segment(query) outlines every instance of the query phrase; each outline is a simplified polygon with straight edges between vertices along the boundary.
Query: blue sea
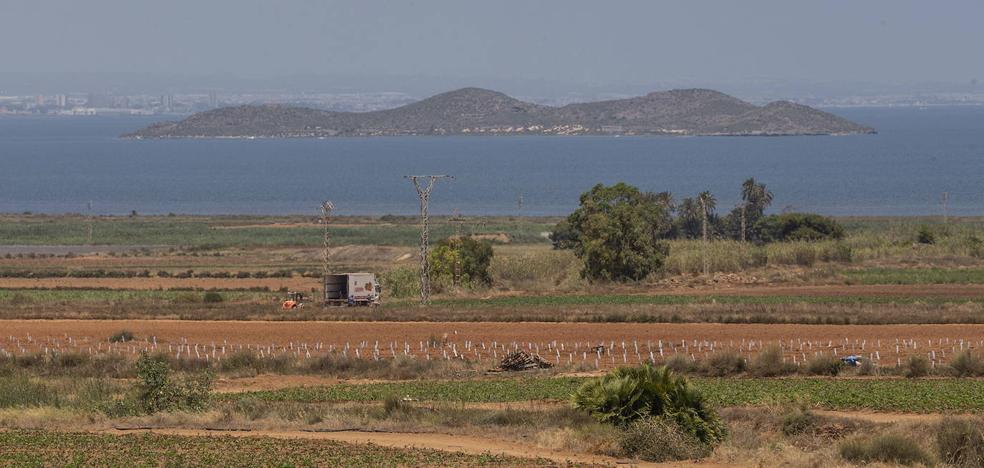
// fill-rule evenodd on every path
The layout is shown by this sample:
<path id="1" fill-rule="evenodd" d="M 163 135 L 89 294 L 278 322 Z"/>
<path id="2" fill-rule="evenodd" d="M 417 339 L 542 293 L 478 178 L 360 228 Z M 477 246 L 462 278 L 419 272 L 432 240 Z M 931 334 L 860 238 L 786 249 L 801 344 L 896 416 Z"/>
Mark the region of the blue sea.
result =
<path id="1" fill-rule="evenodd" d="M 86 211 L 90 200 L 94 214 L 125 214 L 134 210 L 142 214 L 316 214 L 322 199 L 333 200 L 338 214 L 413 214 L 419 209 L 416 193 L 404 174 L 451 174 L 454 181 L 439 181 L 432 195 L 431 213 L 450 213 L 458 209 L 462 215 L 565 215 L 577 206 L 579 195 L 597 183 L 627 182 L 648 191 L 670 191 L 679 199 L 708 189 L 717 196 L 719 209 L 728 210 L 738 199 L 740 183 L 749 176 L 766 183 L 775 195 L 773 210 L 791 209 L 835 215 L 924 215 L 941 213 L 940 194 L 948 191 L 950 215 L 984 215 L 984 107 L 938 107 L 930 108 L 865 108 L 829 109 L 836 114 L 877 128 L 877 135 L 780 137 L 559 137 L 555 136 L 346 138 L 318 140 L 232 139 L 198 140 L 123 140 L 117 136 L 159 120 L 155 117 L 0 117 L 0 212 L 66 213 Z"/>

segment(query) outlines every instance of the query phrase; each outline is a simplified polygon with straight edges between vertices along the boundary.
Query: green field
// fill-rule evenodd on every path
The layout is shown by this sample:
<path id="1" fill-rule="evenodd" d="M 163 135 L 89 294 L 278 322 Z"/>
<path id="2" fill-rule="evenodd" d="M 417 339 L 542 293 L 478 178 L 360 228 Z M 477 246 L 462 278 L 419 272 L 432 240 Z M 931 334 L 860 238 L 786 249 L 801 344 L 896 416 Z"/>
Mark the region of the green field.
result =
<path id="1" fill-rule="evenodd" d="M 842 274 L 852 282 L 862 284 L 979 284 L 984 283 L 984 268 L 963 268 L 959 269 L 941 268 L 870 268 L 857 270 L 846 270 Z"/>
<path id="2" fill-rule="evenodd" d="M 325 440 L 286 439 L 265 437 L 197 436 L 182 436 L 147 434 L 129 434 L 119 435 L 19 430 L 2 430 L 0 434 L 0 465 L 31 467 L 66 466 L 154 467 L 191 466 L 281 467 L 306 466 L 494 466 L 543 465 L 547 461 L 506 457 L 495 455 L 470 455 L 454 452 L 432 450 L 386 448 L 371 444 L 354 445 Z"/>
<path id="3" fill-rule="evenodd" d="M 927 412 L 984 410 L 984 379 L 830 379 L 808 378 L 764 379 L 741 378 L 720 379 L 694 378 L 690 380 L 714 406 L 730 407 L 788 403 L 804 400 L 820 407 L 831 409 L 865 409 L 875 411 Z M 566 400 L 585 378 L 527 378 L 506 380 L 441 381 L 365 384 L 357 385 L 343 384 L 325 387 L 302 387 L 273 391 L 251 392 L 222 396 L 231 399 L 251 397 L 271 401 L 294 401 L 313 402 L 381 400 L 392 395 L 430 401 L 505 402 L 540 400 Z"/>
<path id="4" fill-rule="evenodd" d="M 311 223 L 315 216 L 289 218 L 221 216 L 139 216 L 135 217 L 100 217 L 91 223 L 93 230 L 92 244 L 99 245 L 183 246 L 205 248 L 284 246 L 321 246 L 323 229 Z M 22 216 L 0 215 L 0 245 L 84 245 L 88 243 L 89 220 L 81 216 Z M 359 218 L 336 218 L 331 227 L 332 242 L 337 245 L 399 245 L 410 246 L 419 244 L 420 228 L 414 218 L 400 217 L 390 220 Z M 540 233 L 551 230 L 555 222 L 536 218 L 473 218 L 464 222 L 460 228 L 462 233 L 506 233 L 513 243 L 544 243 L 548 241 Z M 444 218 L 434 216 L 431 220 L 431 238 L 436 239 L 447 237 L 455 230 Z M 276 223 L 304 223 L 306 226 L 262 227 L 256 226 Z"/>
<path id="5" fill-rule="evenodd" d="M 984 302 L 984 297 L 967 300 L 941 297 L 864 296 L 798 296 L 776 295 L 751 296 L 703 295 L 613 295 L 555 295 L 533 296 L 513 296 L 484 299 L 444 299 L 430 301 L 436 306 L 475 307 L 558 306 L 623 305 L 676 305 L 699 304 L 733 304 L 738 305 L 749 304 L 768 305 L 791 304 L 888 304 L 966 302 Z"/>

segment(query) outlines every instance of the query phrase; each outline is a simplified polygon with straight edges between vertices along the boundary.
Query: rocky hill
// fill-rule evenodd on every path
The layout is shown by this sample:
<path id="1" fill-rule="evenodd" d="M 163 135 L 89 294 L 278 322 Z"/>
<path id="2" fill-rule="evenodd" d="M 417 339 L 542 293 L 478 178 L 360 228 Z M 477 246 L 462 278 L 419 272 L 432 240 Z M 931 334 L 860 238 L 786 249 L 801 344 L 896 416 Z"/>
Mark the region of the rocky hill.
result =
<path id="1" fill-rule="evenodd" d="M 543 106 L 518 100 L 498 92 L 476 88 L 463 88 L 393 109 L 363 113 L 322 111 L 308 108 L 275 105 L 228 107 L 195 114 L 181 121 L 159 123 L 122 137 L 129 138 L 169 138 L 264 137 L 271 138 L 412 135 L 474 135 L 527 134 L 570 135 L 583 134 L 658 135 L 805 135 L 873 133 L 873 129 L 813 108 L 783 101 L 757 106 L 716 91 L 703 89 L 671 90 L 625 99 L 573 104 L 560 107 Z"/>

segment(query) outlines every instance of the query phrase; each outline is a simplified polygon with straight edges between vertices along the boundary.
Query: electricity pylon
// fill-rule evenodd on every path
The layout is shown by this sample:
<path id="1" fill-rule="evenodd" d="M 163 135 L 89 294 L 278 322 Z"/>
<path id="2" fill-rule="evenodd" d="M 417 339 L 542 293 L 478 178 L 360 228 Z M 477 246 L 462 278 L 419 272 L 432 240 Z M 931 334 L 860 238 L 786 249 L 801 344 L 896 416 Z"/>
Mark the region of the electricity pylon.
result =
<path id="1" fill-rule="evenodd" d="M 421 303 L 427 303 L 429 299 L 429 268 L 428 247 L 429 243 L 428 206 L 430 194 L 436 181 L 443 178 L 453 179 L 453 176 L 447 175 L 409 175 L 404 177 L 413 183 L 420 201 L 421 229 L 420 262 L 421 268 L 420 276 L 421 280 Z M 421 184 L 424 179 L 428 180 L 426 184 Z"/>

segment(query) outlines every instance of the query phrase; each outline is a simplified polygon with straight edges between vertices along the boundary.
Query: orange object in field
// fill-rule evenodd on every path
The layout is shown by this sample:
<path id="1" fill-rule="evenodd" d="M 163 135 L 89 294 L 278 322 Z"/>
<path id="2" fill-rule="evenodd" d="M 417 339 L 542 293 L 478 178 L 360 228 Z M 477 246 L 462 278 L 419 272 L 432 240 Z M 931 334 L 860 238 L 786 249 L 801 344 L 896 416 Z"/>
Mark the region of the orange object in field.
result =
<path id="1" fill-rule="evenodd" d="M 298 305 L 297 301 L 292 300 L 288 300 L 283 302 L 282 307 L 285 310 L 290 310 L 295 309 Z"/>

